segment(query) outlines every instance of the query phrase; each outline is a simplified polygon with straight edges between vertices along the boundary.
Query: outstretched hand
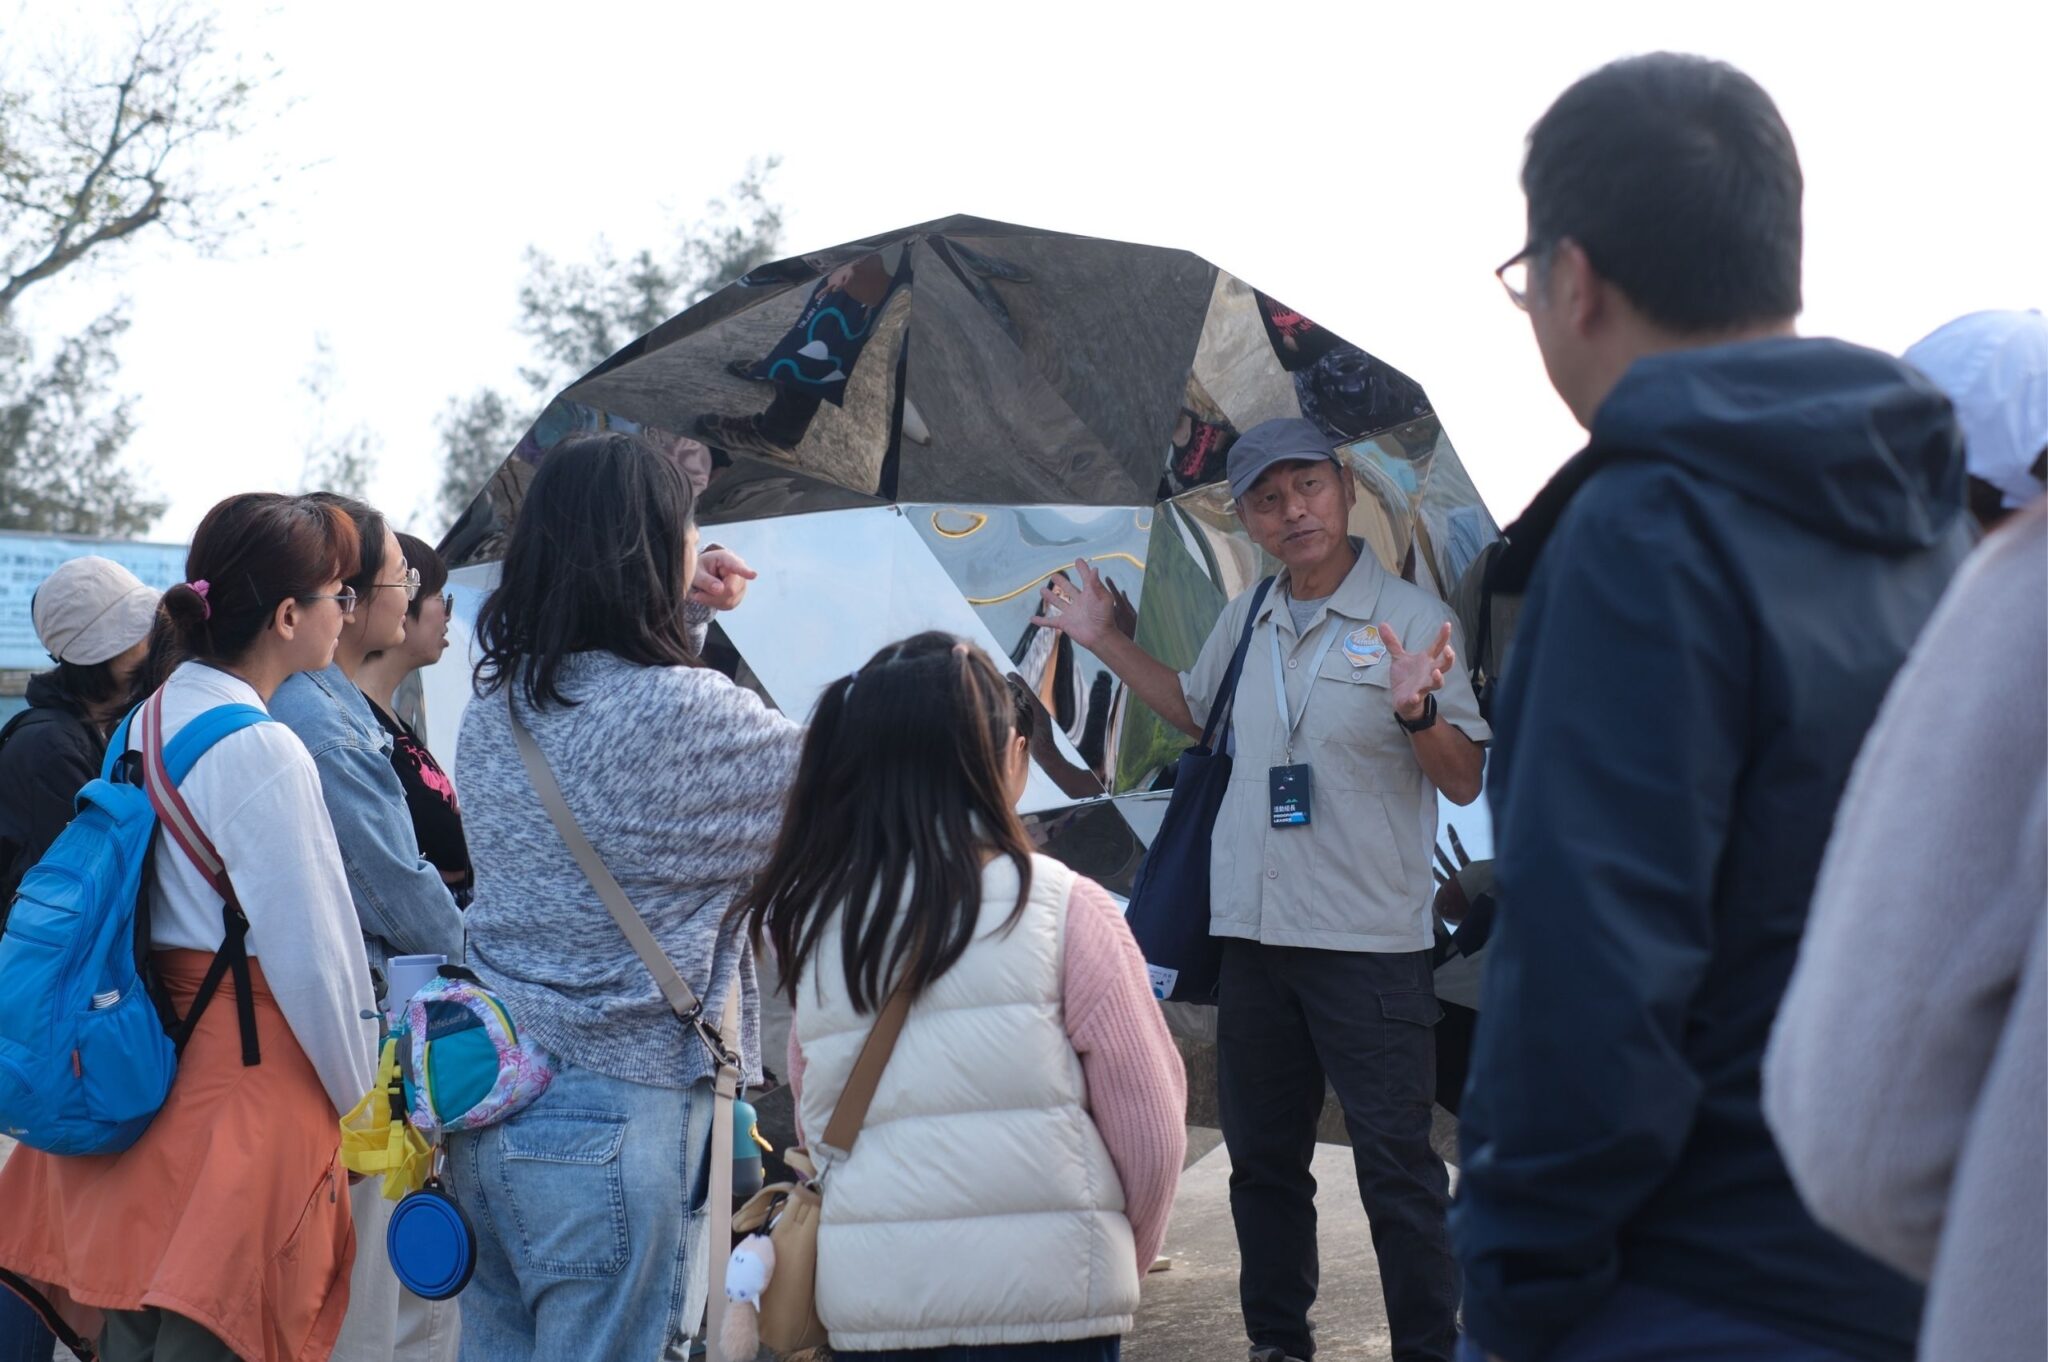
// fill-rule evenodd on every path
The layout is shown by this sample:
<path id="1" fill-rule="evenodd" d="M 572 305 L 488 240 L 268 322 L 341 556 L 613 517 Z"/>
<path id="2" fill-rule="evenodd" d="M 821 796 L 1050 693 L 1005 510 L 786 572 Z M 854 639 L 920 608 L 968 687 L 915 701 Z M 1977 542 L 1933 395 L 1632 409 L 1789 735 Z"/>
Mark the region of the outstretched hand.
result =
<path id="1" fill-rule="evenodd" d="M 748 582 L 759 576 L 735 551 L 715 546 L 698 554 L 695 573 L 689 593 L 690 602 L 723 611 L 735 609 L 744 600 Z"/>
<path id="2" fill-rule="evenodd" d="M 1451 644 L 1452 625 L 1446 620 L 1433 643 L 1426 651 L 1406 652 L 1393 626 L 1383 621 L 1379 626 L 1379 638 L 1388 651 L 1390 697 L 1397 716 L 1409 720 L 1419 719 L 1424 711 L 1427 697 L 1442 687 L 1445 672 L 1456 663 L 1456 654 Z"/>
<path id="3" fill-rule="evenodd" d="M 1060 573 L 1041 589 L 1041 612 L 1032 623 L 1063 633 L 1079 645 L 1094 651 L 1110 635 L 1128 636 L 1135 630 L 1135 613 L 1127 597 L 1111 583 L 1107 583 L 1087 560 L 1076 560 L 1073 577 Z"/>

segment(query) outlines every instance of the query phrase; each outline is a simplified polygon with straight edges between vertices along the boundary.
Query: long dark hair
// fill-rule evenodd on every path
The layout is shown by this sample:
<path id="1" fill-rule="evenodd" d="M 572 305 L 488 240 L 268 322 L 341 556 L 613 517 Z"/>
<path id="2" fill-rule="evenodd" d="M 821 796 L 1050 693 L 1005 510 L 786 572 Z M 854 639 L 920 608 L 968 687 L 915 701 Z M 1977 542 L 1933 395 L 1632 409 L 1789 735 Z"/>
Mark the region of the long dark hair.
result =
<path id="1" fill-rule="evenodd" d="M 852 1004 L 860 1012 L 875 1011 L 899 983 L 920 994 L 960 960 L 980 924 L 983 859 L 991 851 L 1015 863 L 1023 886 L 1003 930 L 1018 921 L 1031 881 L 1030 846 L 1005 789 L 1005 755 L 1016 732 L 1012 691 L 982 652 L 944 633 L 923 633 L 884 649 L 855 674 L 831 684 L 819 701 L 808 729 L 781 831 L 767 868 L 734 908 L 757 944 L 773 943 L 779 991 L 795 1002 L 798 982 L 818 954 L 821 937 L 836 913 L 841 917 L 841 966 Z"/>
<path id="2" fill-rule="evenodd" d="M 344 511 L 305 496 L 247 492 L 224 499 L 208 512 L 195 533 L 187 555 L 187 581 L 167 590 L 151 635 L 149 656 L 135 679 L 133 697 L 139 699 L 156 690 L 186 658 L 229 664 L 244 656 L 272 622 L 279 603 L 311 594 L 356 570 L 362 546 L 354 522 Z M 204 596 L 195 586 L 206 583 Z"/>
<path id="3" fill-rule="evenodd" d="M 571 704 L 559 687 L 560 668 L 569 654 L 600 649 L 643 666 L 702 666 L 689 641 L 684 615 L 690 585 L 683 562 L 694 505 L 692 488 L 675 464 L 637 436 L 608 432 L 565 441 L 548 452 L 526 492 L 505 551 L 499 584 L 479 614 L 476 689 L 486 695 L 515 680 L 533 706 Z"/>

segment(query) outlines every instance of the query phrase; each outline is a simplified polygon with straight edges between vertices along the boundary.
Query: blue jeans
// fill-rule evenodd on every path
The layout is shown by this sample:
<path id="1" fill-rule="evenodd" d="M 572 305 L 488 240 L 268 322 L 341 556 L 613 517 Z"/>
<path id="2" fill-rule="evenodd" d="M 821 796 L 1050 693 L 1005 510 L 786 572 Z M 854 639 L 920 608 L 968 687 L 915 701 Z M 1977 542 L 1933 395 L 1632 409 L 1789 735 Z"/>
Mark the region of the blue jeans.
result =
<path id="1" fill-rule="evenodd" d="M 1737 1357 L 1749 1362 L 1852 1362 L 1847 1354 L 1789 1335 L 1762 1323 L 1726 1313 L 1655 1288 L 1624 1282 L 1545 1356 L 1545 1362 L 1718 1362 Z M 1484 1362 L 1484 1350 L 1469 1337 L 1460 1340 L 1458 1362 Z"/>
<path id="2" fill-rule="evenodd" d="M 642 1362 L 681 1357 L 703 1311 L 706 1285 L 706 1182 L 713 1101 L 708 1080 L 686 1090 L 661 1088 L 615 1079 L 557 1061 L 555 1078 L 540 1099 L 504 1123 L 448 1139 L 447 1188 L 471 1218 L 478 1239 L 476 1272 L 462 1295 L 461 1362 L 518 1362 L 590 1357 Z"/>

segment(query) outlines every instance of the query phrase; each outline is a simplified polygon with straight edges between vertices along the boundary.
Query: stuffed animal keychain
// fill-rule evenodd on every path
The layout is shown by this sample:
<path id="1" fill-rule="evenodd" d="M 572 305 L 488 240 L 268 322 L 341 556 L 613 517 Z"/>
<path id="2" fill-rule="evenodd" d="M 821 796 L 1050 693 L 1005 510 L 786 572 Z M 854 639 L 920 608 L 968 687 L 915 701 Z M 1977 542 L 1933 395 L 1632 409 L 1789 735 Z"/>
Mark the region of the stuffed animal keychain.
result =
<path id="1" fill-rule="evenodd" d="M 725 1313 L 721 1334 L 722 1355 L 728 1359 L 753 1359 L 760 1349 L 758 1308 L 774 1272 L 775 1254 L 772 1242 L 765 1234 L 750 1234 L 732 1251 L 726 1276 L 726 1290 L 729 1306 Z"/>

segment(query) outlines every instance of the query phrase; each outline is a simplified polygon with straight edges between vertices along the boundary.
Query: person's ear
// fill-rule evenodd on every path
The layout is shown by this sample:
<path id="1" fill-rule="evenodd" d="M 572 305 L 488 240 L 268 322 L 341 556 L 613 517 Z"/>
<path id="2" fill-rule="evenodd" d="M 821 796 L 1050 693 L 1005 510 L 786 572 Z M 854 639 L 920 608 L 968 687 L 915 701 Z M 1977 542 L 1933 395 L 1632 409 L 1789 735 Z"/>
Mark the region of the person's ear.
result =
<path id="1" fill-rule="evenodd" d="M 1603 322 L 1610 306 L 1607 292 L 1610 286 L 1596 271 L 1582 246 L 1572 238 L 1563 238 L 1552 251 L 1543 282 L 1549 307 L 1575 334 L 1588 334 Z"/>
<path id="2" fill-rule="evenodd" d="M 288 598 L 278 604 L 274 611 L 271 626 L 281 640 L 291 641 L 300 623 L 300 613 L 302 608 L 296 598 Z"/>

